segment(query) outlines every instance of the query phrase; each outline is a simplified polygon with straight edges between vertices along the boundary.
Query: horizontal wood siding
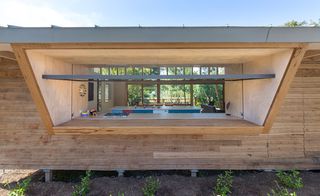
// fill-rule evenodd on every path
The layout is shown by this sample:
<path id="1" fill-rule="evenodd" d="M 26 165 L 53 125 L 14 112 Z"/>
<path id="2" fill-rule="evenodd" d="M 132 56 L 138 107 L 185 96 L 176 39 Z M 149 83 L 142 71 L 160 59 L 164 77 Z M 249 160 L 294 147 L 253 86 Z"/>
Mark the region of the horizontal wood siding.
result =
<path id="1" fill-rule="evenodd" d="M 320 168 L 320 64 L 305 64 L 301 65 L 273 127 L 269 134 L 262 134 L 257 136 L 241 135 L 236 136 L 228 135 L 205 134 L 179 135 L 172 134 L 168 135 L 55 135 L 49 136 L 44 127 L 16 62 L 9 60 L 0 59 L 0 168 L 39 168 L 62 169 L 94 169 L 98 170 L 131 169 L 236 169 L 292 168 L 303 168 L 307 169 Z"/>

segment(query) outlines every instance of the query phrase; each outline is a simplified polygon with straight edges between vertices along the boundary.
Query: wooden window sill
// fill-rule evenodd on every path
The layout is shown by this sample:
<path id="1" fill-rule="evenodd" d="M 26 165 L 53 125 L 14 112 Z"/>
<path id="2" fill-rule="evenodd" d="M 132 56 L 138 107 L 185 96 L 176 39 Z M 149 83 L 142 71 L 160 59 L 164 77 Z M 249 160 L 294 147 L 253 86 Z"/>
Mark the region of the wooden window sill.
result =
<path id="1" fill-rule="evenodd" d="M 263 131 L 263 127 L 241 119 L 146 119 L 114 120 L 116 119 L 108 120 L 75 119 L 72 120 L 57 126 L 53 127 L 54 134 L 77 134 L 75 135 L 89 134 L 128 135 L 139 135 L 152 134 L 159 135 L 182 134 L 207 134 L 230 135 L 258 135 Z"/>

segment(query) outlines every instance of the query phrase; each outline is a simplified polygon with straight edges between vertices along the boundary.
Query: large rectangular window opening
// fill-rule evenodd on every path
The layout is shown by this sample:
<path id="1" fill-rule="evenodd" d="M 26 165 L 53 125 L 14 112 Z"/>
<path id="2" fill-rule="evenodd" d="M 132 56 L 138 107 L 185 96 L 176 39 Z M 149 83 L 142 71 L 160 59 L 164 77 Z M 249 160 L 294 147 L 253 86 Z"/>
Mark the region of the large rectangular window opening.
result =
<path id="1" fill-rule="evenodd" d="M 86 65 L 86 69 L 82 69 L 80 74 L 64 75 L 42 75 L 46 79 L 51 79 L 72 80 L 72 109 L 71 120 L 84 120 L 93 127 L 100 126 L 104 127 L 125 126 L 144 127 L 147 123 L 150 126 L 167 126 L 171 123 L 172 126 L 176 126 L 177 122 L 181 127 L 188 127 L 189 125 L 202 127 L 204 124 L 207 128 L 224 125 L 228 126 L 236 121 L 238 123 L 247 125 L 245 113 L 244 96 L 244 82 L 248 84 L 252 84 L 250 81 L 254 79 L 265 79 L 274 78 L 275 74 L 243 74 L 243 64 L 212 65 L 194 64 L 184 65 L 180 64 L 176 65 Z M 94 119 L 101 120 L 105 120 L 105 122 L 90 121 Z M 74 70 L 80 72 L 80 70 L 76 69 Z"/>
<path id="2" fill-rule="evenodd" d="M 274 77 L 274 75 L 248 74 L 246 75 L 242 73 L 243 69 L 241 64 L 219 65 L 206 65 L 197 64 L 193 65 L 99 65 L 96 67 L 93 65 L 88 65 L 88 74 L 74 75 L 70 78 L 78 85 L 72 85 L 76 93 L 79 84 L 83 88 L 82 81 L 87 85 L 88 91 L 87 104 L 74 95 L 72 122 L 76 122 L 80 121 L 92 127 L 122 127 L 167 126 L 179 126 L 183 127 L 196 126 L 202 130 L 203 126 L 207 127 L 209 132 L 209 127 L 229 126 L 229 124 L 248 125 L 248 122 L 244 119 L 243 94 L 243 83 L 245 79 L 259 79 L 269 77 Z M 70 76 L 52 76 L 57 77 L 65 78 Z M 103 120 L 99 122 L 95 120 Z"/>
<path id="3" fill-rule="evenodd" d="M 166 131 L 176 130 L 175 134 L 186 133 L 191 133 L 192 126 L 198 126 L 197 134 L 210 133 L 214 127 L 220 127 L 219 131 L 223 132 L 236 121 L 229 121 L 229 119 L 239 119 L 237 126 L 246 127 L 247 121 L 262 126 L 266 121 L 275 96 L 288 67 L 292 56 L 292 49 L 272 49 L 268 48 L 240 49 L 231 48 L 215 49 L 155 49 L 142 48 L 136 49 L 119 49 L 85 49 L 77 50 L 73 49 L 53 50 L 42 49 L 36 50 L 26 50 L 33 71 L 44 99 L 43 107 L 47 107 L 48 115 L 54 126 L 64 126 L 67 121 L 78 122 L 81 126 L 81 131 L 91 130 L 96 133 L 135 133 L 146 126 L 153 127 L 158 127 L 159 131 L 165 126 L 171 126 Z M 100 119 L 106 122 L 99 122 L 92 119 Z M 261 94 L 261 88 L 268 93 Z M 46 56 L 50 57 L 50 61 L 45 60 Z M 271 62 L 267 60 L 271 58 L 276 59 Z M 78 127 L 68 127 L 74 129 Z"/>
<path id="4" fill-rule="evenodd" d="M 98 84 L 96 90 L 98 95 L 96 102 L 97 110 L 99 116 L 107 117 L 120 118 L 127 117 L 125 118 L 141 119 L 145 118 L 158 117 L 172 119 L 178 118 L 185 119 L 192 119 L 196 114 L 198 118 L 205 117 L 210 117 L 214 118 L 216 114 L 225 112 L 225 81 L 221 79 L 212 79 L 216 76 L 226 74 L 225 66 L 221 65 L 158 65 L 154 66 L 128 65 L 116 65 L 112 66 L 104 66 L 92 68 L 93 73 L 104 76 L 109 76 L 115 79 L 105 81 L 101 80 L 97 81 Z"/>

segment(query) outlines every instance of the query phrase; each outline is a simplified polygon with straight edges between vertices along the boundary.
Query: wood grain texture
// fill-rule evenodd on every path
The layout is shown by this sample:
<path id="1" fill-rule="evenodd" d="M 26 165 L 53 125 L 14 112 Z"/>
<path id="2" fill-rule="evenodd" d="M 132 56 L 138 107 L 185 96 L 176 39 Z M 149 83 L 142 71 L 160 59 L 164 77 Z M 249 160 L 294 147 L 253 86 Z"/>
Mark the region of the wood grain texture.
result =
<path id="1" fill-rule="evenodd" d="M 48 111 L 50 116 L 49 116 L 54 126 L 55 125 L 60 124 L 69 120 L 71 120 L 71 107 L 72 99 L 71 101 L 72 93 L 72 81 L 66 81 L 42 80 L 42 73 L 46 73 L 50 72 L 54 74 L 72 74 L 72 65 L 34 52 L 33 50 L 29 51 L 26 51 L 27 58 L 36 81 L 34 82 L 38 85 L 40 92 L 41 96 L 43 99 L 45 104 L 44 106 Z M 46 117 L 46 113 L 44 112 L 40 114 Z"/>
<path id="2" fill-rule="evenodd" d="M 12 47 L 15 54 L 22 73 L 30 91 L 34 101 L 37 107 L 41 117 L 49 133 L 51 134 L 53 133 L 52 131 L 53 123 L 49 113 L 48 108 L 47 108 L 43 97 L 40 91 L 39 85 L 38 85 L 30 63 L 26 53 L 24 49 L 13 44 Z"/>
<path id="3" fill-rule="evenodd" d="M 195 58 L 191 55 L 200 50 L 199 54 L 207 53 L 211 55 L 217 53 L 217 57 L 224 56 L 229 61 L 233 60 L 240 61 L 235 57 L 246 59 L 250 61 L 249 57 L 254 57 L 259 58 L 262 54 L 267 55 L 273 54 L 277 51 L 288 50 L 288 48 L 299 47 L 299 49 L 295 49 L 295 52 L 286 72 L 283 80 L 280 84 L 279 88 L 267 117 L 263 124 L 265 128 L 263 132 L 267 132 L 271 127 L 277 112 L 285 95 L 297 68 L 295 65 L 300 63 L 299 59 L 301 60 L 304 54 L 306 46 L 305 44 L 287 43 L 270 43 L 266 44 L 242 43 L 172 43 L 119 43 L 97 43 L 93 44 L 85 43 L 74 43 L 64 44 L 13 44 L 12 46 L 18 58 L 20 66 L 23 65 L 21 70 L 25 77 L 28 85 L 32 88 L 31 93 L 35 99 L 41 115 L 50 134 L 53 134 L 52 128 L 52 124 L 56 125 L 52 115 L 46 106 L 43 96 L 38 85 L 36 85 L 36 81 L 34 73 L 30 74 L 33 70 L 25 50 L 37 51 L 46 55 L 53 54 L 54 57 L 61 58 L 68 54 L 71 60 L 63 59 L 71 63 L 75 63 L 72 61 L 83 57 L 90 62 L 94 60 L 87 56 L 86 55 L 90 54 L 96 57 L 100 55 L 105 55 L 106 49 L 113 52 L 110 56 L 112 57 L 119 55 L 120 59 L 127 59 L 130 52 L 132 57 L 136 58 L 138 56 L 147 52 L 158 54 L 162 52 L 161 58 L 154 58 L 157 59 L 161 59 L 174 53 L 184 54 L 188 51 L 187 56 L 192 59 Z M 169 62 L 175 59 L 183 59 L 187 58 L 186 56 L 172 55 L 174 56 L 169 58 Z M 142 62 L 146 60 L 146 56 L 142 56 Z M 201 56 L 201 59 L 208 59 L 209 57 Z M 229 54 L 223 54 L 227 51 L 232 52 Z M 249 51 L 252 52 L 245 57 Z M 120 53 L 123 49 L 125 52 Z M 80 52 L 80 56 L 76 55 Z M 69 49 L 77 49 L 75 50 L 68 50 Z M 213 49 L 217 52 L 212 52 Z M 235 55 L 237 56 L 231 56 L 231 54 Z"/>
<path id="4" fill-rule="evenodd" d="M 293 80 L 302 60 L 305 54 L 307 48 L 306 44 L 303 48 L 297 49 L 294 50 L 292 56 L 285 72 L 279 86 L 268 113 L 264 123 L 264 133 L 266 133 L 270 130 L 275 119 L 286 96 L 292 81 Z"/>
<path id="5" fill-rule="evenodd" d="M 58 59 L 68 63 L 77 64 L 97 65 L 98 64 L 103 65 L 105 64 L 118 66 L 121 65 L 177 65 L 208 64 L 212 63 L 219 64 L 223 64 L 242 63 L 249 62 L 262 57 L 267 56 L 288 50 L 285 48 L 262 48 L 258 49 L 244 48 L 230 48 L 216 49 L 218 48 L 206 49 L 199 48 L 193 49 L 174 49 L 170 48 L 164 49 L 158 49 L 154 48 L 148 49 L 139 48 L 139 49 L 119 49 L 49 49 L 33 49 L 33 51 L 38 53 Z"/>
<path id="6" fill-rule="evenodd" d="M 207 134 L 230 135 L 257 135 L 262 132 L 263 128 L 262 127 L 241 119 L 223 119 L 199 119 L 192 121 L 189 119 L 153 119 L 115 120 L 116 119 L 108 120 L 80 119 L 75 119 L 57 126 L 53 127 L 55 134 L 76 134 L 74 135 L 82 134 L 104 134 L 129 135 L 150 134 L 161 135 L 184 134 Z"/>
<path id="7" fill-rule="evenodd" d="M 5 59 L 14 60 L 15 62 L 16 59 L 15 54 L 13 52 L 9 51 L 0 51 L 0 57 Z"/>

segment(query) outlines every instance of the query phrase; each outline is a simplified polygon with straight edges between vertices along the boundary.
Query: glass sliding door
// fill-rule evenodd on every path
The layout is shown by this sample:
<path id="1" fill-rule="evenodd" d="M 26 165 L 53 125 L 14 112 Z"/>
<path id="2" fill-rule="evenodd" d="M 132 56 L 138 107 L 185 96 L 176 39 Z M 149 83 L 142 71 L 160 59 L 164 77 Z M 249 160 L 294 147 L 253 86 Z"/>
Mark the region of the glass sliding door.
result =
<path id="1" fill-rule="evenodd" d="M 144 84 L 143 87 L 143 105 L 156 105 L 157 103 L 157 85 L 155 84 Z"/>
<path id="2" fill-rule="evenodd" d="M 202 104 L 205 104 L 214 105 L 214 106 L 223 110 L 224 108 L 224 84 L 194 84 L 193 87 L 193 101 L 194 105 L 199 106 Z"/>
<path id="3" fill-rule="evenodd" d="M 169 105 L 190 105 L 191 103 L 191 91 L 190 84 L 183 84 L 179 85 L 173 84 L 164 84 L 160 85 L 160 101 L 162 104 Z"/>
<path id="4" fill-rule="evenodd" d="M 142 105 L 142 85 L 140 84 L 128 84 L 127 90 L 128 100 L 128 104 L 129 106 L 133 106 Z"/>
<path id="5" fill-rule="evenodd" d="M 138 83 L 128 84 L 127 88 L 128 98 L 128 105 L 132 106 L 143 105 L 147 106 L 150 105 L 188 105 L 201 106 L 201 104 L 206 104 L 213 105 L 217 108 L 224 110 L 224 83 L 210 84 L 201 84 L 197 83 L 181 84 L 164 84 L 155 82 L 150 84 L 142 83 Z"/>

